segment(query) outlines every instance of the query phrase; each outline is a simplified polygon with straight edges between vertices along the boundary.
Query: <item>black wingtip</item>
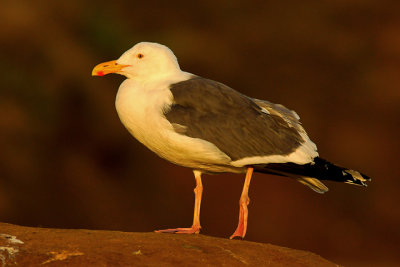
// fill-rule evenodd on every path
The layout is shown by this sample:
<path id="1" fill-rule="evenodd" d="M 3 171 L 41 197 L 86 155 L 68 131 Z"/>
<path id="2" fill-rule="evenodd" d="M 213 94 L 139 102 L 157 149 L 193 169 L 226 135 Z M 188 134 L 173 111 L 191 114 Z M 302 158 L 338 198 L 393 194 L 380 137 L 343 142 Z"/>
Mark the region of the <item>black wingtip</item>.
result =
<path id="1" fill-rule="evenodd" d="M 371 178 L 359 172 L 352 170 L 345 170 L 343 173 L 345 177 L 349 177 L 348 178 L 346 181 L 346 183 L 362 186 L 366 187 L 368 186 L 366 182 L 372 181 L 371 180 Z"/>

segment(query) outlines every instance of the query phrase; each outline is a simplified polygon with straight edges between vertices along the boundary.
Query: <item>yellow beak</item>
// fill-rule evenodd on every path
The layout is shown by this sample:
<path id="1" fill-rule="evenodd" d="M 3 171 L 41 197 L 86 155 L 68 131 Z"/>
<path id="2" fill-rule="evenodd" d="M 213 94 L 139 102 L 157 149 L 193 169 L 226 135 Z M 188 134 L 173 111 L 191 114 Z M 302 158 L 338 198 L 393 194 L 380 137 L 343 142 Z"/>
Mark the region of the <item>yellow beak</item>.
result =
<path id="1" fill-rule="evenodd" d="M 118 64 L 115 59 L 114 61 L 110 61 L 102 63 L 101 63 L 94 67 L 94 68 L 92 71 L 92 76 L 103 76 L 110 73 L 119 73 L 124 68 L 129 66 L 131 65 L 126 65 Z"/>

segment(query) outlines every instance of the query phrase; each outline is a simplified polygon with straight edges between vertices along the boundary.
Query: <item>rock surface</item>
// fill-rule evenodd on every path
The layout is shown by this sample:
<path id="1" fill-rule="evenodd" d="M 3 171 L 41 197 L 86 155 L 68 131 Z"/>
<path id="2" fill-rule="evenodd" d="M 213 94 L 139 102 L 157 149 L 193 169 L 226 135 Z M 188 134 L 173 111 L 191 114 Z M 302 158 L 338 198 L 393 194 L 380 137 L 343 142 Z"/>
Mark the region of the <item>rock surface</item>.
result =
<path id="1" fill-rule="evenodd" d="M 313 253 L 281 247 L 269 244 L 265 244 L 239 240 L 232 240 L 199 235 L 188 235 L 145 233 L 138 233 L 109 231 L 55 229 L 24 227 L 8 224 L 0 223 L 0 266 L 128 266 L 293 266 L 339 266 Z"/>

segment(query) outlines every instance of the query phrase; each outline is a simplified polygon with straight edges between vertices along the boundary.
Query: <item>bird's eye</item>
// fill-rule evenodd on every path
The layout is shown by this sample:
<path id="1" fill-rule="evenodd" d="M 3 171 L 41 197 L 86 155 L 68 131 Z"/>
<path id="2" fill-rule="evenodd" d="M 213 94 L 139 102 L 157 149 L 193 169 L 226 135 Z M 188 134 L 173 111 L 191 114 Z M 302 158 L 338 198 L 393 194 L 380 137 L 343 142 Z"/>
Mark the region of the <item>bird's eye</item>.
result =
<path id="1" fill-rule="evenodd" d="M 143 59 L 144 55 L 140 53 L 138 55 L 137 53 L 137 58 L 141 59 L 142 57 Z"/>

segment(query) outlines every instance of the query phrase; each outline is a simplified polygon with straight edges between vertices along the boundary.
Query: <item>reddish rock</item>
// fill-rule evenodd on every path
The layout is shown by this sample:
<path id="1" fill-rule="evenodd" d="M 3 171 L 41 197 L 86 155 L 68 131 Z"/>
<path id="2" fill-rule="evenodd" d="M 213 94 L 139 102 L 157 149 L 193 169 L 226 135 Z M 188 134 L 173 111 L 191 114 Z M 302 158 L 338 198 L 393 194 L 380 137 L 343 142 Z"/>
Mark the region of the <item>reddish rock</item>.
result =
<path id="1" fill-rule="evenodd" d="M 145 233 L 138 233 L 111 231 L 53 229 L 26 227 L 0 223 L 0 266 L 94 266 L 98 267 L 105 266 L 289 266 L 293 267 L 300 266 L 339 266 L 313 253 L 281 247 L 273 245 L 239 240 L 232 240 L 199 235 L 188 235 Z"/>

